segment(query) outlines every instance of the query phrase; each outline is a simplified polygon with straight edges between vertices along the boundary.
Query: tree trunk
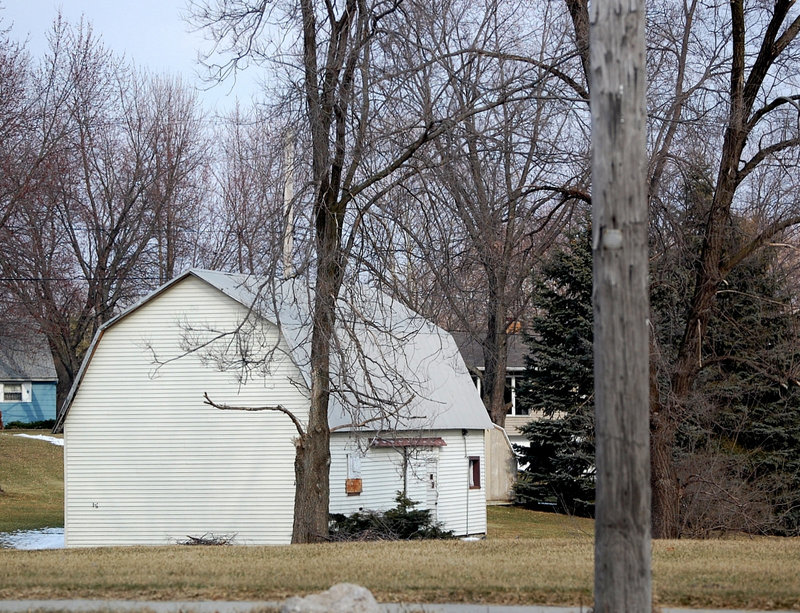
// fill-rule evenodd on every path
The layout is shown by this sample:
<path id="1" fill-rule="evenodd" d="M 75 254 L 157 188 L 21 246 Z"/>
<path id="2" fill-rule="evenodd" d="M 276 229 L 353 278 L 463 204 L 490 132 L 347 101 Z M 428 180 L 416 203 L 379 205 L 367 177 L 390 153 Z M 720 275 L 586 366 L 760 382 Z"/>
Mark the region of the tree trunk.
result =
<path id="1" fill-rule="evenodd" d="M 328 408 L 330 392 L 330 356 L 336 321 L 336 304 L 343 279 L 342 232 L 346 205 L 338 200 L 342 166 L 343 146 L 335 150 L 338 156 L 331 156 L 329 137 L 334 113 L 334 91 L 326 89 L 337 85 L 336 75 L 341 74 L 342 66 L 337 54 L 328 54 L 328 76 L 320 92 L 317 80 L 317 26 L 314 3 L 309 0 L 300 0 L 303 29 L 303 63 L 306 104 L 312 144 L 312 170 L 316 193 L 313 211 L 317 270 L 314 297 L 310 361 L 311 371 L 311 393 L 308 428 L 297 444 L 294 518 L 292 543 L 306 543 L 326 540 L 328 533 L 330 446 L 330 431 L 328 419 Z M 338 46 L 337 37 L 347 37 L 353 13 L 347 13 L 332 31 L 330 45 Z M 345 99 L 337 99 L 341 113 L 345 113 L 349 99 L 345 94 Z"/>
<path id="2" fill-rule="evenodd" d="M 504 428 L 507 411 L 505 399 L 505 388 L 507 357 L 507 348 L 505 314 L 505 304 L 500 293 L 500 284 L 489 270 L 489 312 L 487 324 L 487 333 L 483 346 L 484 361 L 483 390 L 483 399 L 492 422 Z"/>
<path id="3" fill-rule="evenodd" d="M 676 424 L 667 411 L 654 411 L 651 416 L 651 477 L 652 499 L 652 531 L 655 538 L 673 539 L 679 537 L 680 515 L 680 491 L 677 474 L 673 460 L 673 451 L 675 447 Z"/>
<path id="4" fill-rule="evenodd" d="M 655 336 L 651 340 L 649 369 L 650 385 L 650 438 L 652 506 L 652 534 L 661 538 L 677 538 L 678 534 L 677 528 L 680 521 L 680 504 L 678 480 L 672 457 L 675 441 L 676 428 L 669 418 L 668 408 L 662 405 L 658 376 L 658 365 L 656 361 L 657 350 L 655 346 Z"/>
<path id="5" fill-rule="evenodd" d="M 68 360 L 65 360 L 60 352 L 53 352 L 54 364 L 58 378 L 56 390 L 56 405 L 57 413 L 61 411 L 63 405 L 68 395 L 75 377 L 76 370 Z"/>
<path id="6" fill-rule="evenodd" d="M 305 436 L 298 440 L 296 447 L 295 476 L 296 480 L 292 543 L 311 543 L 325 540 L 328 534 L 329 481 L 330 452 L 329 447 L 330 435 L 327 425 L 327 413 L 324 420 L 319 419 L 320 412 L 318 400 L 312 403 L 309 425 Z"/>
<path id="7" fill-rule="evenodd" d="M 298 441 L 295 468 L 296 481 L 293 534 L 292 543 L 306 543 L 326 540 L 328 533 L 330 446 L 330 432 L 328 418 L 328 409 L 330 393 L 330 367 L 331 341 L 335 332 L 336 304 L 342 281 L 342 269 L 340 259 L 340 234 L 341 220 L 334 214 L 335 204 L 329 203 L 326 191 L 318 196 L 316 211 L 318 267 L 314 297 L 310 362 L 311 366 L 311 397 L 308 426 L 304 436 Z"/>
<path id="8" fill-rule="evenodd" d="M 504 427 L 508 410 L 505 395 L 507 356 L 506 341 L 505 334 L 494 334 L 492 338 L 487 338 L 484 350 L 484 361 L 485 365 L 484 378 L 484 403 L 488 410 L 491 421 L 500 427 Z"/>
<path id="9" fill-rule="evenodd" d="M 576 47 L 580 57 L 584 75 L 589 82 L 590 78 L 590 58 L 589 33 L 588 0 L 565 0 L 568 9 L 572 20 L 576 43 Z"/>
<path id="10" fill-rule="evenodd" d="M 647 217 L 645 123 L 645 12 L 643 0 L 610 0 L 592 5 L 591 34 L 591 95 L 593 160 L 594 346 L 596 433 L 595 611 L 599 613 L 626 611 L 649 612 L 652 607 L 650 559 L 650 520 L 649 385 Z"/>
<path id="11" fill-rule="evenodd" d="M 319 266 L 314 294 L 311 349 L 311 394 L 308 427 L 298 442 L 295 463 L 295 498 L 292 543 L 310 543 L 326 540 L 328 535 L 330 448 L 330 432 L 328 418 L 328 410 L 330 391 L 330 364 L 331 342 L 334 333 L 336 300 L 341 282 L 335 265 L 339 242 L 334 242 L 337 234 L 332 228 L 330 211 L 324 206 L 317 213 L 317 235 Z"/>

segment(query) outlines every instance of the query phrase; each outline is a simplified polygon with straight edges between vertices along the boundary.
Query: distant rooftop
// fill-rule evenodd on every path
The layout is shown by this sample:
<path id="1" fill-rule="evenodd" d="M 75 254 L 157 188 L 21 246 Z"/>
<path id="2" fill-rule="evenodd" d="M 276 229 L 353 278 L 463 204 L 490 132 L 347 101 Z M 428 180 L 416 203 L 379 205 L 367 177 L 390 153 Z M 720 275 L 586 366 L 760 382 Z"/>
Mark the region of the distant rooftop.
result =
<path id="1" fill-rule="evenodd" d="M 57 375 L 52 356 L 46 337 L 40 333 L 20 327 L 16 327 L 10 330 L 4 328 L 0 333 L 0 380 L 7 381 L 57 381 Z"/>
<path id="2" fill-rule="evenodd" d="M 469 369 L 481 369 L 485 366 L 482 346 L 472 333 L 465 332 L 450 332 L 456 342 L 464 361 Z M 525 357 L 528 353 L 528 349 L 524 342 L 523 333 L 507 334 L 507 345 L 508 349 L 507 368 L 525 368 Z"/>

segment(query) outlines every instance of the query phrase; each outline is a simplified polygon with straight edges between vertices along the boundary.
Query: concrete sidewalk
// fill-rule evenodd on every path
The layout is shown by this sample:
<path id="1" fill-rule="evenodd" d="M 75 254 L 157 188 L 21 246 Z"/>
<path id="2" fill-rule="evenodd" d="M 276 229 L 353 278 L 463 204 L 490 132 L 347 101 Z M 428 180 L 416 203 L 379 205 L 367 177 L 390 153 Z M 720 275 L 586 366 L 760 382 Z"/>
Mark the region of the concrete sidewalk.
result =
<path id="1" fill-rule="evenodd" d="M 267 613 L 279 610 L 281 602 L 259 601 L 169 601 L 85 600 L 76 599 L 72 600 L 0 600 L 0 613 L 52 613 L 64 611 L 86 613 L 134 612 L 151 613 Z M 508 606 L 504 605 L 458 604 L 402 604 L 389 603 L 381 605 L 386 613 L 589 613 L 590 607 Z M 725 609 L 690 609 L 665 607 L 661 609 L 661 613 L 766 613 L 768 612 Z M 772 611 L 768 613 L 800 613 L 796 611 Z"/>

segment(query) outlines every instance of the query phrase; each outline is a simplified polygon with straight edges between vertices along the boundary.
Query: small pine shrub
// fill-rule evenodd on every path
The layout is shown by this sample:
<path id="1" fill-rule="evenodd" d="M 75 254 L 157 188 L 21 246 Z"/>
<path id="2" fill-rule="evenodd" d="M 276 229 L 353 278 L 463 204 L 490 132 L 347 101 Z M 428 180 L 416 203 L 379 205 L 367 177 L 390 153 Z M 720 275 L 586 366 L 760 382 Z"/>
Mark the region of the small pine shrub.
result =
<path id="1" fill-rule="evenodd" d="M 330 539 L 338 541 L 395 540 L 440 539 L 454 538 L 453 532 L 442 529 L 439 523 L 433 521 L 430 510 L 414 508 L 419 504 L 411 500 L 399 491 L 396 497 L 397 506 L 385 512 L 371 511 L 356 512 L 348 516 L 343 514 L 331 514 L 329 526 Z"/>

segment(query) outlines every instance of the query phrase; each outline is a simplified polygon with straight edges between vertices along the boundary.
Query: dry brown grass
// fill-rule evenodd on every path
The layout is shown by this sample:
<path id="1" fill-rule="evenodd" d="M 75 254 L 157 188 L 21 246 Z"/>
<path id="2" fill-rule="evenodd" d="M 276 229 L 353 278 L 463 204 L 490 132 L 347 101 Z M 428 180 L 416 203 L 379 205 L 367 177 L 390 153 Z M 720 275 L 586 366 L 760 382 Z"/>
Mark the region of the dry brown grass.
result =
<path id="1" fill-rule="evenodd" d="M 581 540 L 592 539 L 594 535 L 594 522 L 590 519 L 550 513 L 537 512 L 511 506 L 490 506 L 488 510 L 487 519 L 489 535 L 493 538 L 504 539 L 556 539 Z"/>
<path id="2" fill-rule="evenodd" d="M 35 528 L 63 526 L 63 448 L 43 441 L 14 436 L 22 433 L 51 435 L 48 430 L 0 430 L 0 489 L 0 532 Z"/>
<path id="3" fill-rule="evenodd" d="M 747 537 L 743 536 L 729 539 L 664 541 L 653 541 L 653 575 L 654 593 L 660 603 L 691 607 L 709 607 L 775 609 L 789 609 L 800 610 L 800 538 L 787 538 Z"/>
<path id="4" fill-rule="evenodd" d="M 114 548 L 33 552 L 0 550 L 0 598 L 27 598 L 228 599 L 278 600 L 290 595 L 323 590 L 340 581 L 356 582 L 371 589 L 380 601 L 483 602 L 510 604 L 557 604 L 590 605 L 592 589 L 592 549 L 591 522 L 509 508 L 489 508 L 490 536 L 483 542 L 448 541 L 345 543 L 284 547 L 188 547 Z M 658 541 L 654 543 L 654 592 L 658 605 L 741 608 L 800 608 L 800 539 L 738 538 L 712 541 Z"/>
<path id="5" fill-rule="evenodd" d="M 344 543 L 289 547 L 179 547 L 67 550 L 40 552 L 0 551 L 0 598 L 63 598 L 188 599 L 281 599 L 290 595 L 323 590 L 340 581 L 355 582 L 370 588 L 380 601 L 400 601 L 530 603 L 590 602 L 591 578 L 591 542 L 559 541 L 537 543 L 521 540 L 470 542 L 453 541 Z"/>
<path id="6" fill-rule="evenodd" d="M 224 599 L 278 600 L 290 595 L 320 591 L 339 581 L 355 582 L 370 588 L 379 600 L 409 602 L 485 602 L 509 604 L 553 604 L 590 605 L 592 591 L 593 521 L 506 507 L 489 507 L 489 538 L 479 542 L 450 541 L 345 543 L 284 547 L 166 547 L 33 551 L 0 550 L 0 599 L 19 598 Z M 725 540 L 653 542 L 654 593 L 657 604 L 678 606 L 775 609 L 800 608 L 800 539 L 734 538 Z M 0 530 L 62 525 L 61 448 L 40 442 L 0 435 L 0 485 L 12 495 L 0 496 Z"/>

